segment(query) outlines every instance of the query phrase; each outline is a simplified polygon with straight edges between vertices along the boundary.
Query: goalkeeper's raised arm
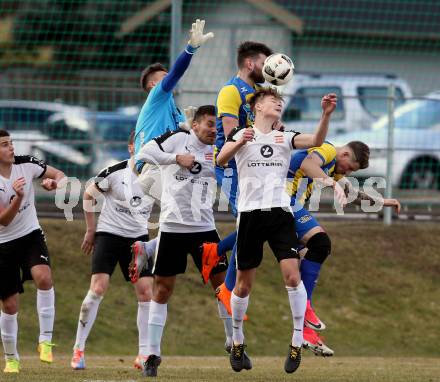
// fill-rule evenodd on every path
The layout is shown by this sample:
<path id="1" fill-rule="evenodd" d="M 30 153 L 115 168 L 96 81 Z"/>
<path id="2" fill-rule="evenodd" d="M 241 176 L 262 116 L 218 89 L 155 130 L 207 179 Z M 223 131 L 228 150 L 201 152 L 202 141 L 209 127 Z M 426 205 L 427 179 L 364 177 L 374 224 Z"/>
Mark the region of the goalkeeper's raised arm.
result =
<path id="1" fill-rule="evenodd" d="M 215 36 L 212 32 L 205 34 L 204 33 L 205 20 L 201 20 L 197 19 L 192 25 L 190 32 L 190 38 L 187 45 L 182 53 L 178 57 L 176 61 L 168 73 L 162 65 L 161 70 L 162 74 L 155 76 L 148 76 L 150 73 L 153 65 L 160 66 L 156 64 L 151 65 L 144 70 L 141 79 L 141 87 L 148 92 L 157 84 L 161 82 L 162 89 L 166 92 L 171 92 L 175 87 L 189 66 L 193 55 L 201 45 Z"/>
<path id="2" fill-rule="evenodd" d="M 184 50 L 179 56 L 169 72 L 161 63 L 153 63 L 143 70 L 140 80 L 141 86 L 148 94 L 147 98 L 140 112 L 136 126 L 135 137 L 135 153 L 138 154 L 141 147 L 152 139 L 161 135 L 168 131 L 174 131 L 178 129 L 180 124 L 185 122 L 185 117 L 181 111 L 176 107 L 173 95 L 173 90 L 189 66 L 193 55 L 199 47 L 214 36 L 212 32 L 204 34 L 205 21 L 197 19 L 192 25 L 190 32 L 190 38 L 187 45 Z"/>

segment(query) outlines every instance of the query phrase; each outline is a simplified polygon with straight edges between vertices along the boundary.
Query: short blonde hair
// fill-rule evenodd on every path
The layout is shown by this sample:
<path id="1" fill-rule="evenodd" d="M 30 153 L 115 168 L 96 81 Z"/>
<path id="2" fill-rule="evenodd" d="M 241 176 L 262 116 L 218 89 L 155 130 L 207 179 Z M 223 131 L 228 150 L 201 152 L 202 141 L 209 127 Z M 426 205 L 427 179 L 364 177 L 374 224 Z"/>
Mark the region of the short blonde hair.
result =
<path id="1" fill-rule="evenodd" d="M 272 96 L 283 101 L 285 101 L 284 100 L 280 93 L 275 88 L 271 87 L 263 87 L 255 92 L 249 102 L 249 105 L 252 112 L 255 113 L 255 106 L 257 102 L 267 96 Z"/>

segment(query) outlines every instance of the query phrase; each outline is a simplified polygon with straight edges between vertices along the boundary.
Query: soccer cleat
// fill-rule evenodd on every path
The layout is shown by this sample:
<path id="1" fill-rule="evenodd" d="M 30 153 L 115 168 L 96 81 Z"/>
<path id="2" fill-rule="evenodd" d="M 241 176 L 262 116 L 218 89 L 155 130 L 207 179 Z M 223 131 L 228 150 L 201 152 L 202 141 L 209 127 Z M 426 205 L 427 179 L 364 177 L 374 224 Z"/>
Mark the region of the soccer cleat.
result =
<path id="1" fill-rule="evenodd" d="M 228 313 L 232 316 L 231 299 L 231 294 L 232 292 L 226 287 L 225 283 L 223 283 L 216 289 L 215 293 L 217 298 L 225 307 Z M 243 320 L 246 321 L 248 320 L 248 317 L 245 313 Z"/>
<path id="2" fill-rule="evenodd" d="M 250 359 L 245 351 L 246 345 L 242 344 L 237 345 L 233 344 L 231 349 L 230 356 L 230 362 L 231 366 L 234 371 L 239 372 L 244 369 L 248 370 L 252 369 L 252 363 Z"/>
<path id="3" fill-rule="evenodd" d="M 143 376 L 150 377 L 156 377 L 157 375 L 157 370 L 158 368 L 161 363 L 161 357 L 159 356 L 153 355 L 149 355 L 143 366 Z"/>
<path id="4" fill-rule="evenodd" d="M 18 359 L 14 358 L 8 358 L 7 360 L 6 358 L 6 363 L 5 367 L 3 371 L 5 373 L 19 373 L 20 366 L 20 362 Z"/>
<path id="5" fill-rule="evenodd" d="M 319 319 L 315 313 L 313 308 L 312 308 L 310 300 L 307 300 L 307 305 L 305 315 L 305 325 L 308 327 L 317 331 L 321 331 L 325 329 L 326 325 Z"/>
<path id="6" fill-rule="evenodd" d="M 73 354 L 73 356 L 71 360 L 71 367 L 75 370 L 81 370 L 85 369 L 85 364 L 84 351 L 82 351 L 78 348 L 75 348 Z"/>
<path id="7" fill-rule="evenodd" d="M 314 330 L 304 326 L 303 334 L 304 338 L 303 346 L 305 349 L 309 349 L 316 355 L 320 355 L 324 357 L 329 357 L 334 355 L 334 351 L 328 347 Z"/>
<path id="8" fill-rule="evenodd" d="M 284 368 L 285 372 L 288 373 L 292 373 L 296 371 L 300 365 L 301 361 L 301 346 L 297 347 L 293 346 L 294 345 L 289 345 L 289 352 L 285 361 Z"/>
<path id="9" fill-rule="evenodd" d="M 139 354 L 136 358 L 134 362 L 134 367 L 139 370 L 143 370 L 143 366 L 146 361 L 148 357 L 143 355 L 141 355 Z"/>
<path id="10" fill-rule="evenodd" d="M 144 245 L 142 241 L 137 241 L 132 244 L 131 249 L 132 259 L 129 265 L 129 276 L 132 283 L 136 283 L 142 270 L 147 266 L 148 262 L 148 257 Z"/>
<path id="11" fill-rule="evenodd" d="M 202 255 L 202 267 L 201 271 L 203 282 L 206 284 L 208 281 L 212 270 L 218 263 L 220 259 L 218 255 L 218 243 L 204 243 L 200 248 Z"/>
<path id="12" fill-rule="evenodd" d="M 38 351 L 40 355 L 40 360 L 43 362 L 50 363 L 54 362 L 53 361 L 52 347 L 56 345 L 48 341 L 44 341 L 38 344 L 37 351 Z"/>

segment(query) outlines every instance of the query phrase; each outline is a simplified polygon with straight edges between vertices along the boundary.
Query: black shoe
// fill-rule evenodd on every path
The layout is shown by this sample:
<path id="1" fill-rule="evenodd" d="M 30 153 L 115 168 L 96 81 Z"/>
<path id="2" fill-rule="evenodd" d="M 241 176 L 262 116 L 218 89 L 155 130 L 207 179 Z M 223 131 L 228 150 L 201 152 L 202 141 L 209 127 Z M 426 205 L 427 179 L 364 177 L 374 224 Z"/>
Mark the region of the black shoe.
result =
<path id="1" fill-rule="evenodd" d="M 291 345 L 289 345 L 289 352 L 286 359 L 284 366 L 286 373 L 292 373 L 296 371 L 300 365 L 301 361 L 301 346 L 299 347 L 295 347 Z"/>
<path id="2" fill-rule="evenodd" d="M 149 355 L 147 359 L 144 363 L 144 365 L 143 376 L 150 377 L 156 377 L 157 375 L 157 369 L 161 362 L 161 357 L 154 355 Z"/>
<path id="3" fill-rule="evenodd" d="M 224 348 L 227 353 L 229 354 L 231 353 L 232 345 L 231 345 L 227 342 L 225 342 Z"/>
<path id="4" fill-rule="evenodd" d="M 245 349 L 246 345 L 243 344 L 235 345 L 233 343 L 230 355 L 230 362 L 231 366 L 234 371 L 239 372 L 244 369 L 248 370 L 252 369 L 252 363 L 248 356 L 247 355 L 244 349 Z"/>

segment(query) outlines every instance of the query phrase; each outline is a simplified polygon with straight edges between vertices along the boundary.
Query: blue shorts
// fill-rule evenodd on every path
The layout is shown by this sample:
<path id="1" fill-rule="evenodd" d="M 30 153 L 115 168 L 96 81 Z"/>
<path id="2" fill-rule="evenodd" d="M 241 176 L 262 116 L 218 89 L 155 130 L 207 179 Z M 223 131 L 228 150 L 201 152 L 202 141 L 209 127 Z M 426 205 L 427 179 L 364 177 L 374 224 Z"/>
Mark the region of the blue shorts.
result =
<path id="1" fill-rule="evenodd" d="M 225 194 L 229 201 L 229 204 L 232 210 L 233 216 L 237 217 L 238 177 L 237 169 L 231 167 L 225 168 L 216 166 L 215 170 L 217 183 L 221 187 L 222 193 Z"/>
<path id="2" fill-rule="evenodd" d="M 310 230 L 313 228 L 320 226 L 317 220 L 303 207 L 297 211 L 294 210 L 295 225 L 297 236 L 299 240 Z"/>

